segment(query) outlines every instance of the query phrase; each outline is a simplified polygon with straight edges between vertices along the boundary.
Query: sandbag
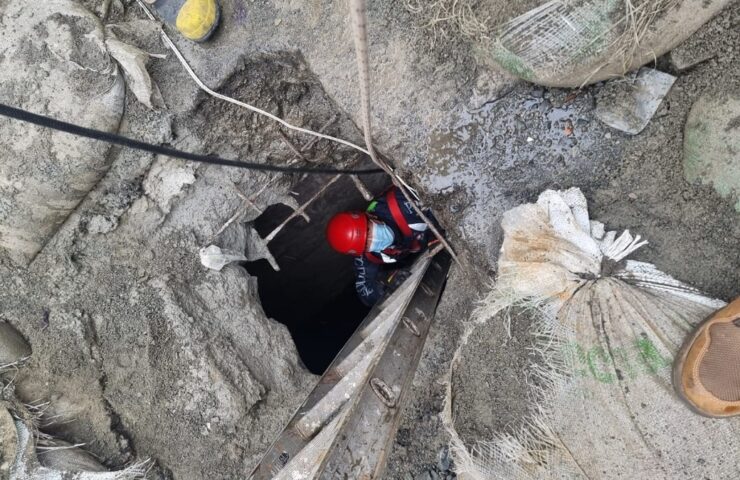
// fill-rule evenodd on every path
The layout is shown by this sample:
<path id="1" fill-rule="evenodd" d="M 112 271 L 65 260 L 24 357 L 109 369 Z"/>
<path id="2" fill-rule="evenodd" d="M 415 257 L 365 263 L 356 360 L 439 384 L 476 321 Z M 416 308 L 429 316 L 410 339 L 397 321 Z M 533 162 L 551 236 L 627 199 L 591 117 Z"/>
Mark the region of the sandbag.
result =
<path id="1" fill-rule="evenodd" d="M 497 30 L 492 47 L 494 60 L 507 71 L 524 79 L 541 85 L 563 87 L 579 87 L 621 75 L 654 60 L 681 43 L 728 4 L 731 0 L 552 0 L 501 25 Z"/>
<path id="2" fill-rule="evenodd" d="M 37 412 L 32 412 L 24 405 L 17 401 L 11 393 L 5 393 L 9 400 L 0 402 L 0 478 L 16 480 L 131 480 L 146 478 L 148 461 L 135 462 L 123 469 L 111 471 L 102 465 L 95 457 L 78 446 L 52 437 L 38 431 L 38 423 Z M 10 386 L 0 384 L 5 390 Z"/>
<path id="3" fill-rule="evenodd" d="M 0 102 L 76 124 L 109 132 L 117 132 L 122 115 L 125 90 L 123 79 L 105 47 L 104 29 L 98 18 L 77 2 L 70 0 L 46 0 L 42 2 L 31 2 L 24 0 L 9 0 L 0 3 Z M 79 138 L 6 118 L 0 119 L 0 251 L 4 250 L 16 264 L 27 265 L 110 167 L 108 144 Z"/>
<path id="4" fill-rule="evenodd" d="M 40 464 L 44 467 L 54 470 L 70 472 L 107 472 L 108 470 L 94 457 L 88 452 L 70 443 L 57 439 L 44 439 L 39 441 L 36 447 L 37 455 Z"/>
<path id="5" fill-rule="evenodd" d="M 7 403 L 3 401 L 0 404 L 0 478 L 4 479 L 8 478 L 10 470 L 16 456 L 17 438 L 14 422 L 12 417 L 7 409 Z"/>
<path id="6" fill-rule="evenodd" d="M 531 334 L 537 354 L 524 375 L 529 377 L 533 395 L 520 401 L 533 404 L 528 417 L 520 419 L 520 430 L 497 432 L 493 437 L 466 444 L 457 433 L 452 413 L 455 394 L 455 384 L 450 380 L 444 418 L 452 437 L 452 449 L 461 479 L 621 479 L 644 478 L 656 479 L 735 478 L 740 468 L 737 440 L 740 436 L 740 418 L 717 420 L 699 416 L 684 405 L 673 390 L 671 379 L 672 360 L 688 333 L 702 320 L 724 304 L 661 272 L 652 264 L 626 259 L 647 242 L 627 232 L 606 232 L 603 224 L 590 220 L 585 197 L 578 189 L 543 192 L 536 203 L 519 206 L 505 214 L 502 223 L 505 234 L 496 284 L 477 309 L 452 362 L 451 380 L 469 340 L 485 334 L 487 323 L 513 307 L 524 308 L 534 319 Z M 491 338 L 492 349 L 502 340 Z"/>

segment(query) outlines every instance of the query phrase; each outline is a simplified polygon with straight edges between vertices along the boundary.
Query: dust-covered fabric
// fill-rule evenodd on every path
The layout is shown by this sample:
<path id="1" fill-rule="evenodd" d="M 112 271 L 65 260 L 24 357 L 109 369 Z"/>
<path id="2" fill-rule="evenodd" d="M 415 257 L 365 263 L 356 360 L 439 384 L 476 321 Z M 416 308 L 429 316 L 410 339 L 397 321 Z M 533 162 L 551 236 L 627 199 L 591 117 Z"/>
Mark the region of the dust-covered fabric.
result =
<path id="1" fill-rule="evenodd" d="M 493 45 L 493 57 L 500 66 L 515 75 L 535 83 L 552 86 L 577 87 L 622 75 L 652 61 L 680 43 L 727 5 L 730 0 L 717 0 L 710 2 L 697 0 L 551 0 L 499 26 Z"/>
<path id="2" fill-rule="evenodd" d="M 465 444 L 456 432 L 451 405 L 454 400 L 454 383 L 449 386 L 445 419 L 450 430 L 459 474 L 464 478 L 480 479 L 623 478 L 681 479 L 707 478 L 734 479 L 740 468 L 737 440 L 740 434 L 740 419 L 715 420 L 699 416 L 686 407 L 674 393 L 671 380 L 672 359 L 694 326 L 723 304 L 660 271 L 654 265 L 625 258 L 647 243 L 627 230 L 620 235 L 606 231 L 603 224 L 590 220 L 585 197 L 578 189 L 543 192 L 536 203 L 519 206 L 506 213 L 502 222 L 505 234 L 496 284 L 476 312 L 453 362 L 453 372 L 469 337 L 480 334 L 483 325 L 511 307 L 527 307 L 535 313 L 534 332 L 540 362 L 533 362 L 528 372 L 535 395 L 521 400 L 534 404 L 520 431 L 498 431 L 493 438 L 480 438 L 478 444 Z"/>

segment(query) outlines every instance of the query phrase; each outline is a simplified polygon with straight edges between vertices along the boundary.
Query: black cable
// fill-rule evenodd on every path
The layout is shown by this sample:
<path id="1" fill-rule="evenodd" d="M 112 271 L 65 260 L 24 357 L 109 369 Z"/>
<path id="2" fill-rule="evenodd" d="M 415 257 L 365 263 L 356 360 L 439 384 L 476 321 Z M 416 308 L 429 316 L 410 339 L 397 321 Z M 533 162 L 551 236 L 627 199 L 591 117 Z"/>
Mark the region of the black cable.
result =
<path id="1" fill-rule="evenodd" d="M 292 173 L 323 174 L 346 174 L 363 175 L 385 173 L 381 168 L 356 170 L 327 167 L 295 167 L 260 164 L 226 159 L 219 157 L 191 153 L 163 146 L 156 145 L 115 134 L 76 125 L 2 104 L 0 104 L 0 115 L 78 136 L 157 154 L 191 161 L 253 170 Z"/>

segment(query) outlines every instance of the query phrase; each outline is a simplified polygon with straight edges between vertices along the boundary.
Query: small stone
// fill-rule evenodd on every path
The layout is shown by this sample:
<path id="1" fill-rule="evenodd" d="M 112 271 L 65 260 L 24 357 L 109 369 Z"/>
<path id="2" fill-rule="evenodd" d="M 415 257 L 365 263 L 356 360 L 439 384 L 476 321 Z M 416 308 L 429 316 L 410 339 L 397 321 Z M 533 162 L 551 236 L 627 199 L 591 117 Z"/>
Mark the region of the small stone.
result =
<path id="1" fill-rule="evenodd" d="M 638 196 L 634 193 L 629 193 L 628 196 L 631 200 L 637 200 Z"/>
<path id="2" fill-rule="evenodd" d="M 445 445 L 438 453 L 438 461 L 437 465 L 440 471 L 448 471 L 450 468 L 450 463 L 449 448 Z"/>
<path id="3" fill-rule="evenodd" d="M 409 429 L 405 428 L 399 428 L 396 438 L 396 442 L 400 445 L 406 447 L 411 444 L 411 438 Z"/>
<path id="4" fill-rule="evenodd" d="M 612 137 L 611 133 L 607 132 L 606 134 L 605 132 L 604 138 L 607 139 L 611 139 Z"/>
<path id="5" fill-rule="evenodd" d="M 632 81 L 628 81 L 621 79 L 608 82 L 599 94 L 595 114 L 602 122 L 618 130 L 634 135 L 640 133 L 647 125 L 657 110 L 676 79 L 674 76 L 649 68 L 641 68 Z"/>
<path id="6" fill-rule="evenodd" d="M 698 57 L 693 57 L 689 55 L 685 55 L 683 52 L 674 50 L 668 55 L 672 66 L 679 72 L 683 72 L 704 62 L 711 59 L 714 55 L 708 54 Z"/>
<path id="7" fill-rule="evenodd" d="M 50 321 L 50 313 L 51 313 L 48 309 L 44 309 L 44 311 L 43 311 L 38 325 L 41 330 L 45 330 L 49 327 Z"/>
<path id="8" fill-rule="evenodd" d="M 87 229 L 89 233 L 96 234 L 103 234 L 108 233 L 114 230 L 118 225 L 117 220 L 106 217 L 102 215 L 94 215 L 89 221 L 87 225 Z"/>
<path id="9" fill-rule="evenodd" d="M 565 135 L 565 136 L 569 137 L 573 135 L 574 130 L 573 125 L 571 120 L 567 120 L 566 119 L 565 124 L 563 131 Z"/>
<path id="10" fill-rule="evenodd" d="M 155 161 L 143 183 L 144 191 L 148 197 L 156 202 L 160 210 L 164 213 L 169 213 L 174 198 L 180 195 L 187 186 L 195 183 L 195 168 L 193 165 L 181 160 L 166 158 L 160 158 Z"/>
<path id="11" fill-rule="evenodd" d="M 282 19 L 281 18 L 277 18 L 274 22 L 274 26 L 278 26 L 282 23 Z"/>
<path id="12" fill-rule="evenodd" d="M 692 68 L 714 57 L 715 55 L 716 44 L 712 42 L 708 42 L 703 38 L 693 35 L 669 52 L 668 57 L 672 67 L 679 72 L 682 72 Z"/>

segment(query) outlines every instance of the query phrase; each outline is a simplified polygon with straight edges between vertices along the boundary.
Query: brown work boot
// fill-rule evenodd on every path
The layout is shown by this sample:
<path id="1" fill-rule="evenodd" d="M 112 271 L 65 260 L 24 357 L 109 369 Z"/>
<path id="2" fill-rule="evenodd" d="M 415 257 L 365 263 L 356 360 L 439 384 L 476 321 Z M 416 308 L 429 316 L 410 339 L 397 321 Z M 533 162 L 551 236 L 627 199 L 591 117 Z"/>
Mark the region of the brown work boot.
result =
<path id="1" fill-rule="evenodd" d="M 740 297 L 700 324 L 684 344 L 675 361 L 673 372 L 673 383 L 678 394 L 696 412 L 709 417 L 725 417 L 740 415 Z"/>

